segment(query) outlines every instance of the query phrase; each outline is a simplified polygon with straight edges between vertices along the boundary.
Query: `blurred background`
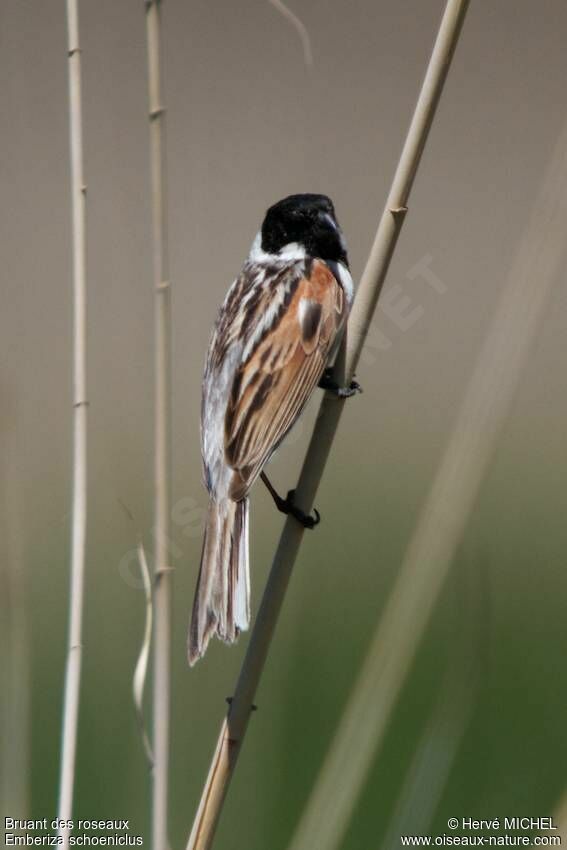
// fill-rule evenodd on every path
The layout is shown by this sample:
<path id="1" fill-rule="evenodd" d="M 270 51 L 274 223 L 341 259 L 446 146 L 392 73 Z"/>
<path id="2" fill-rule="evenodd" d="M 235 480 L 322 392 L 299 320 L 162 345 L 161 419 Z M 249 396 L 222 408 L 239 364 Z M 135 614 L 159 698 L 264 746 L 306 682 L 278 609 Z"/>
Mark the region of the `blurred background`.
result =
<path id="1" fill-rule="evenodd" d="M 285 848 L 300 816 L 386 600 L 449 434 L 565 114 L 567 6 L 560 0 L 536 4 L 528 0 L 474 1 L 470 9 L 411 199 L 410 211 L 357 374 L 365 393 L 348 404 L 316 504 L 324 520 L 316 533 L 305 536 L 258 696 L 258 703 L 219 829 L 218 850 Z M 332 197 L 348 240 L 354 279 L 362 272 L 444 7 L 442 0 L 358 0 L 348 3 L 293 0 L 311 37 L 314 65 L 306 67 L 298 34 L 268 2 L 167 1 L 163 7 L 173 328 L 173 496 L 171 565 L 175 568 L 170 839 L 172 848 L 183 847 L 248 636 L 231 650 L 215 642 L 194 670 L 186 668 L 185 637 L 199 559 L 205 498 L 200 478 L 199 417 L 201 371 L 212 321 L 230 283 L 240 268 L 267 206 L 290 192 L 323 191 Z M 448 817 L 544 816 L 556 812 L 567 783 L 566 578 L 565 349 L 567 294 L 561 272 L 492 465 L 343 845 L 354 850 L 399 846 L 400 832 L 445 832 Z M 4 0 L 0 13 L 0 111 L 3 116 L 1 234 L 3 307 L 0 311 L 0 526 L 2 815 L 50 819 L 56 808 L 67 611 L 71 461 L 71 289 L 65 4 L 51 0 Z M 130 818 L 130 832 L 149 838 L 149 779 L 131 700 L 131 677 L 143 632 L 144 600 L 134 553 L 139 534 L 152 549 L 153 313 L 151 270 L 144 3 L 84 0 L 80 5 L 88 216 L 89 368 L 89 508 L 83 675 L 75 813 L 78 818 Z M 283 521 L 262 488 L 255 488 L 251 524 L 253 602 L 256 609 Z M 270 467 L 273 480 L 284 493 L 295 483 L 317 406 L 316 399 Z"/>

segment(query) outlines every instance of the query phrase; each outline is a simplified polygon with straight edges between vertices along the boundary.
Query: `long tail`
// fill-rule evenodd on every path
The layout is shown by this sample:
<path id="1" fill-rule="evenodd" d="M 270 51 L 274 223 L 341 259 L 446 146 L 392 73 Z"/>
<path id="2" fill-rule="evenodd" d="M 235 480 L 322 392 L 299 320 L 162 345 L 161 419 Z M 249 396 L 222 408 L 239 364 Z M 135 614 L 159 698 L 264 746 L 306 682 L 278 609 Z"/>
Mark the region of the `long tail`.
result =
<path id="1" fill-rule="evenodd" d="M 212 499 L 209 504 L 201 561 L 188 638 L 188 664 L 193 665 L 205 652 L 211 636 L 215 634 L 226 643 L 233 643 L 241 631 L 247 629 L 249 624 L 249 590 L 248 520 L 249 508 L 248 497 L 237 502 L 227 499 L 217 502 Z"/>

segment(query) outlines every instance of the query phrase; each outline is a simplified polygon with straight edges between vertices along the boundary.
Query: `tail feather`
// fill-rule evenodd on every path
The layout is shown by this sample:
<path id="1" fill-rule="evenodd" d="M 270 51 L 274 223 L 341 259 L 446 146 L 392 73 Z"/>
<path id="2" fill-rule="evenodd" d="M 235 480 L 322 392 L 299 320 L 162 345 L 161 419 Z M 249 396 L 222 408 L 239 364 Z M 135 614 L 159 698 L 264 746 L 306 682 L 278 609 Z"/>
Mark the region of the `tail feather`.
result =
<path id="1" fill-rule="evenodd" d="M 191 666 L 204 654 L 211 636 L 215 634 L 226 643 L 234 643 L 240 632 L 248 628 L 250 615 L 249 608 L 249 595 L 248 521 L 249 503 L 247 497 L 237 502 L 227 499 L 218 502 L 210 499 L 197 586 L 194 601 L 188 641 L 188 658 Z"/>

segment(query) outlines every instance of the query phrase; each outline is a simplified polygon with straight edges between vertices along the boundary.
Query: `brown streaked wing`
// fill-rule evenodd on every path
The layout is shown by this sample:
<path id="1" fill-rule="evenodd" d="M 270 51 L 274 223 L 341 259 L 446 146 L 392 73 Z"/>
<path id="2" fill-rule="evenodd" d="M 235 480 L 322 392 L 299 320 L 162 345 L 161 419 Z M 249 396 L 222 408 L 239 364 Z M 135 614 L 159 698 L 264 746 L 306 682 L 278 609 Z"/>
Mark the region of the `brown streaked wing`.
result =
<path id="1" fill-rule="evenodd" d="M 317 384 L 325 367 L 328 356 L 344 317 L 345 303 L 342 290 L 329 268 L 322 261 L 314 261 L 310 278 L 303 278 L 298 284 L 288 308 L 274 328 L 262 339 L 250 357 L 237 373 L 225 422 L 225 453 L 228 464 L 239 473 L 234 478 L 231 497 L 239 500 L 244 496 L 267 460 L 296 420 Z"/>

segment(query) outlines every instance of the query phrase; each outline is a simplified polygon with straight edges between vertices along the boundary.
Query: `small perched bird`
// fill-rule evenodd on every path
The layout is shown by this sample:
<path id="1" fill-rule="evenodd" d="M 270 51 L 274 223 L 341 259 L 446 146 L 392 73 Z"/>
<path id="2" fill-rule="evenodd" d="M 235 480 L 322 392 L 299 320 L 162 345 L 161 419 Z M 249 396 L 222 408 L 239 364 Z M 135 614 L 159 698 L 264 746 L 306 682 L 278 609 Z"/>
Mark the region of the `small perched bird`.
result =
<path id="1" fill-rule="evenodd" d="M 188 656 L 191 666 L 204 654 L 212 634 L 231 644 L 250 623 L 248 533 L 249 489 L 261 475 L 280 510 L 291 514 L 308 528 L 319 522 L 294 506 L 291 493 L 285 500 L 278 496 L 262 470 L 303 410 L 312 393 L 318 385 L 345 397 L 360 389 L 354 382 L 347 390 L 333 385 L 327 365 L 335 353 L 354 296 L 345 241 L 330 198 L 316 194 L 298 194 L 285 198 L 269 208 L 241 272 L 232 285 L 220 309 L 207 354 L 202 390 L 201 435 L 204 480 L 210 500 L 188 641 Z"/>

